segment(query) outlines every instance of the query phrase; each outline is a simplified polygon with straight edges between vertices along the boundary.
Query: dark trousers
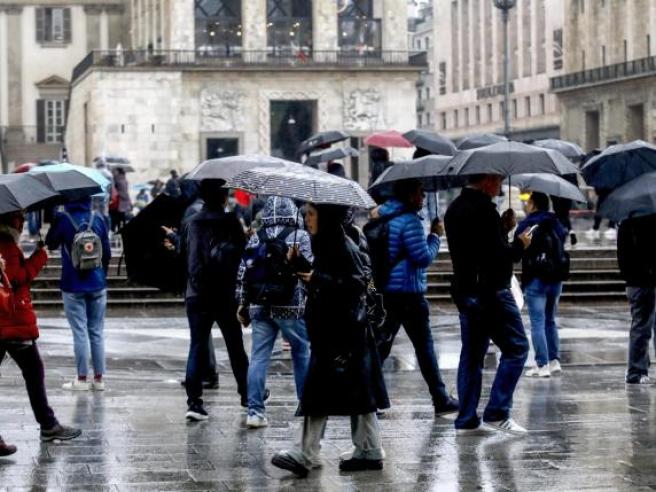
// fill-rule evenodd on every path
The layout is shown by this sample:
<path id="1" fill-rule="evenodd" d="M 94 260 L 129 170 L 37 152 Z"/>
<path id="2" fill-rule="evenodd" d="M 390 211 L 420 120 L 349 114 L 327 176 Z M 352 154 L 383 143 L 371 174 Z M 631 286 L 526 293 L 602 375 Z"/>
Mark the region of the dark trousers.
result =
<path id="1" fill-rule="evenodd" d="M 551 198 L 554 212 L 558 219 L 565 229 L 569 232 L 572 230 L 572 226 L 570 218 L 570 213 L 573 204 L 572 200 L 553 196 Z"/>
<path id="2" fill-rule="evenodd" d="M 44 366 L 35 341 L 29 345 L 5 343 L 0 341 L 0 364 L 7 352 L 18 366 L 22 373 L 30 402 L 35 418 L 43 430 L 49 430 L 59 424 L 52 409 L 48 403 L 44 379 Z"/>
<path id="3" fill-rule="evenodd" d="M 529 349 L 529 345 L 519 311 L 510 290 L 501 290 L 485 299 L 467 298 L 456 300 L 460 315 L 462 345 L 458 370 L 457 382 L 460 411 L 455 423 L 456 428 L 476 428 L 480 422 L 477 411 L 482 389 L 482 374 L 485 356 L 491 339 L 501 350 L 501 358 L 492 387 L 489 400 L 483 416 L 483 420 L 493 422 L 509 418 L 514 391 L 522 373 Z"/>
<path id="4" fill-rule="evenodd" d="M 649 349 L 649 344 L 653 332 L 654 338 L 654 344 L 656 348 L 656 287 L 627 287 L 626 291 L 631 307 L 632 320 L 629 337 L 628 364 L 626 382 L 639 382 L 641 376 L 648 376 L 650 364 Z"/>
<path id="5" fill-rule="evenodd" d="M 214 322 L 218 324 L 224 338 L 233 373 L 237 383 L 237 388 L 240 395 L 246 396 L 247 388 L 248 358 L 244 348 L 241 326 L 236 317 L 237 307 L 236 300 L 223 298 L 219 301 L 212 303 L 193 297 L 186 300 L 187 317 L 189 322 L 191 338 L 186 374 L 186 388 L 188 405 L 197 404 L 202 404 L 202 379 L 209 371 L 208 344 L 209 336 Z"/>
<path id="6" fill-rule="evenodd" d="M 389 356 L 394 340 L 401 326 L 403 326 L 414 347 L 417 360 L 423 377 L 428 386 L 434 405 L 438 406 L 444 404 L 449 396 L 440 374 L 434 347 L 434 342 L 430 328 L 429 311 L 429 306 L 423 294 L 395 293 L 385 293 L 383 297 L 385 309 L 387 313 L 386 320 L 382 329 L 382 340 L 379 340 L 378 347 L 381 363 Z"/>

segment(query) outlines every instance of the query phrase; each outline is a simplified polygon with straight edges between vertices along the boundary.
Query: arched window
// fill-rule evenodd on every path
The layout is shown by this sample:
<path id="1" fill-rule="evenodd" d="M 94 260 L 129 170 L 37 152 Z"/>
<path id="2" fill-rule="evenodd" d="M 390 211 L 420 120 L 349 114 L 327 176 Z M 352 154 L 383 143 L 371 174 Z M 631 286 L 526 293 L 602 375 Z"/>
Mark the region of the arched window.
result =
<path id="1" fill-rule="evenodd" d="M 339 46 L 342 51 L 356 52 L 360 54 L 376 55 L 380 53 L 382 42 L 382 25 L 380 17 L 383 3 L 379 0 L 336 0 L 338 4 L 338 16 Z"/>
<path id="2" fill-rule="evenodd" d="M 267 0 L 267 46 L 274 54 L 283 53 L 301 54 L 310 55 L 312 48 L 312 0 Z"/>
<path id="3" fill-rule="evenodd" d="M 242 45 L 241 0 L 195 0 L 195 19 L 196 49 L 202 53 L 214 56 L 238 56 Z"/>

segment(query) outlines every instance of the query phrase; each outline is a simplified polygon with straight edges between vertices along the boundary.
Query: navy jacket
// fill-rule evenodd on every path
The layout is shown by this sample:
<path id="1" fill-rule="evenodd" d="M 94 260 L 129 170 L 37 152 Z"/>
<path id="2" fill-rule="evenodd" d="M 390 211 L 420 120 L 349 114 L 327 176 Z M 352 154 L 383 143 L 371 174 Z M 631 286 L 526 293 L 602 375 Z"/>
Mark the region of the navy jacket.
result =
<path id="1" fill-rule="evenodd" d="M 98 235 L 101 240 L 103 252 L 102 261 L 102 267 L 90 271 L 80 272 L 73 267 L 71 260 L 70 251 L 74 236 L 78 231 L 67 216 L 62 213 L 57 213 L 45 240 L 48 249 L 53 250 L 61 247 L 62 261 L 62 274 L 60 287 L 62 291 L 72 293 L 81 293 L 96 292 L 106 288 L 106 276 L 111 257 L 111 249 L 109 241 L 107 224 L 102 216 L 96 213 L 92 227 L 93 231 Z M 91 200 L 84 200 L 65 205 L 65 209 L 74 220 L 80 229 L 86 228 L 91 215 Z"/>

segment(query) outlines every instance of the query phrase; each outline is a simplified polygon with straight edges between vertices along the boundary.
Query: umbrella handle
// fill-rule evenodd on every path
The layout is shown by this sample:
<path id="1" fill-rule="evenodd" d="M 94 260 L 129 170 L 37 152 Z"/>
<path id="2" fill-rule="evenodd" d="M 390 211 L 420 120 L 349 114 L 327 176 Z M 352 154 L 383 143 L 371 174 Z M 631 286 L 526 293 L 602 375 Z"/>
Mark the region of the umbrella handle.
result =
<path id="1" fill-rule="evenodd" d="M 511 174 L 508 178 L 508 183 L 509 188 L 508 197 L 509 201 L 508 206 L 509 204 L 509 209 L 512 209 L 512 205 L 511 201 L 512 199 L 512 195 Z"/>
<path id="2" fill-rule="evenodd" d="M 293 241 L 295 247 L 297 240 L 297 235 L 299 227 L 300 209 L 300 207 L 297 207 L 297 211 L 295 223 L 294 239 Z"/>

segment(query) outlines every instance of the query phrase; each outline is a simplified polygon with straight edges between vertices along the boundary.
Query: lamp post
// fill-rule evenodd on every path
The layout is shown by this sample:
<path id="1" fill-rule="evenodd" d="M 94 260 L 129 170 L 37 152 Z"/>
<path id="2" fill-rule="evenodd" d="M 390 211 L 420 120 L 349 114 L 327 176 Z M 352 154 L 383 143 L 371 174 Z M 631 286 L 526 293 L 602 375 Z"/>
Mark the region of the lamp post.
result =
<path id="1" fill-rule="evenodd" d="M 493 0 L 495 7 L 501 10 L 502 14 L 504 34 L 504 116 L 504 133 L 507 138 L 510 138 L 510 123 L 509 100 L 510 85 L 509 76 L 509 41 L 508 26 L 510 10 L 516 6 L 516 0 Z"/>

